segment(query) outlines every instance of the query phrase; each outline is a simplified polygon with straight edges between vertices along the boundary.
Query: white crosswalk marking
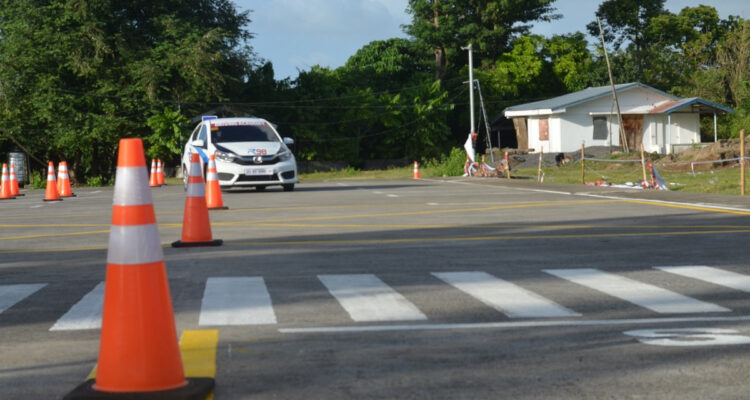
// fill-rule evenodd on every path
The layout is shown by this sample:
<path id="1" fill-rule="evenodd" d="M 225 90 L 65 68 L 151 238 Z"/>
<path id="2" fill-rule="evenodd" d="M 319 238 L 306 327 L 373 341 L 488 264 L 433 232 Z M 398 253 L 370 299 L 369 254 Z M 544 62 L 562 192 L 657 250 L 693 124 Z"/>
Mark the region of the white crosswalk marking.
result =
<path id="1" fill-rule="evenodd" d="M 653 267 L 656 269 L 675 274 L 691 278 L 750 293 L 750 276 L 707 266 L 679 266 L 675 267 Z"/>
<path id="2" fill-rule="evenodd" d="M 354 321 L 391 321 L 426 320 L 427 318 L 418 308 L 375 276 L 371 274 L 352 274 L 350 275 L 318 275 L 320 280 L 348 313 Z"/>
<path id="3" fill-rule="evenodd" d="M 0 313 L 1 313 L 45 286 L 47 284 L 16 284 L 12 285 L 0 285 Z"/>
<path id="4" fill-rule="evenodd" d="M 97 329 L 101 328 L 101 322 L 103 305 L 105 282 L 100 282 L 95 288 L 88 293 L 54 324 L 49 331 L 79 330 L 92 329 Z"/>
<path id="5" fill-rule="evenodd" d="M 545 298 L 511 283 L 495 277 L 484 272 L 446 272 L 431 274 L 477 299 L 487 305 L 513 318 L 531 318 L 580 316 L 581 315 Z"/>
<path id="6" fill-rule="evenodd" d="M 204 292 L 199 320 L 199 325 L 203 326 L 210 325 L 251 325 L 276 324 L 277 320 L 272 305 L 271 299 L 264 281 L 263 277 L 212 277 L 207 280 Z"/>
<path id="7" fill-rule="evenodd" d="M 557 269 L 544 271 L 548 273 L 581 285 L 594 289 L 659 313 L 694 313 L 725 312 L 732 311 L 720 306 L 695 299 L 661 288 L 609 273 L 594 269 Z"/>

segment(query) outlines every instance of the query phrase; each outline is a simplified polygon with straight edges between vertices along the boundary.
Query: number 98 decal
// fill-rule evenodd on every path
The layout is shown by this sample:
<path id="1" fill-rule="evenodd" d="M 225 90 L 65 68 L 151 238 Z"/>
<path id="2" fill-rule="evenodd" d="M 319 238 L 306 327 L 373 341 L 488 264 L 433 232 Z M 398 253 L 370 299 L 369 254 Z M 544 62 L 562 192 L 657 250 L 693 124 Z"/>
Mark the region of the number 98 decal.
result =
<path id="1" fill-rule="evenodd" d="M 738 331 L 733 329 L 709 328 L 676 328 L 672 329 L 663 329 L 631 330 L 623 332 L 626 335 L 636 337 L 641 343 L 660 346 L 705 346 L 750 344 L 750 337 L 741 335 L 737 335 Z"/>

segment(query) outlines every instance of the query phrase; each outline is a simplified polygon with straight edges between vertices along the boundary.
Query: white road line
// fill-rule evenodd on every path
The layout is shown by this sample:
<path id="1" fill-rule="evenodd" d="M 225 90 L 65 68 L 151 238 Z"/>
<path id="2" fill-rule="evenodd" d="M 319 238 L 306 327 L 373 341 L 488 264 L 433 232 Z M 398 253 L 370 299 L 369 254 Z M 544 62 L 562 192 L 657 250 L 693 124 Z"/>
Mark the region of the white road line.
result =
<path id="1" fill-rule="evenodd" d="M 398 195 L 392 194 L 388 194 L 387 197 L 394 198 L 400 197 Z"/>
<path id="2" fill-rule="evenodd" d="M 374 275 L 370 274 L 351 274 L 349 275 L 317 275 L 320 280 L 348 313 L 354 321 L 389 321 L 426 320 L 427 318 L 421 311 L 404 297 L 391 288 Z"/>
<path id="3" fill-rule="evenodd" d="M 103 305 L 105 282 L 100 282 L 95 288 L 88 293 L 79 301 L 50 328 L 50 331 L 78 330 L 97 329 L 101 328 L 101 322 Z"/>
<path id="4" fill-rule="evenodd" d="M 586 287 L 594 289 L 659 313 L 694 313 L 725 312 L 732 311 L 720 306 L 695 299 L 661 288 L 595 269 L 556 269 L 544 271 L 548 273 Z"/>
<path id="5" fill-rule="evenodd" d="M 406 331 L 452 330 L 506 329 L 560 327 L 589 327 L 612 326 L 651 325 L 682 323 L 733 323 L 750 321 L 750 314 L 741 316 L 721 317 L 683 317 L 661 318 L 627 319 L 595 320 L 584 320 L 580 319 L 570 320 L 517 321 L 503 322 L 475 323 L 433 324 L 389 325 L 347 326 L 299 328 L 288 328 L 278 329 L 280 333 L 292 334 L 297 333 L 303 334 L 308 333 L 350 333 L 373 332 Z"/>
<path id="6" fill-rule="evenodd" d="M 0 313 L 4 312 L 7 309 L 44 287 L 47 284 L 14 284 L 12 285 L 0 285 Z"/>
<path id="7" fill-rule="evenodd" d="M 212 277 L 207 280 L 204 292 L 199 320 L 199 325 L 203 326 L 210 325 L 251 325 L 276 324 L 277 320 L 272 305 L 271 299 L 264 281 L 263 277 Z"/>
<path id="8" fill-rule="evenodd" d="M 483 303 L 513 318 L 565 317 L 579 316 L 581 315 L 545 298 L 511 283 L 495 277 L 484 272 L 452 272 L 436 273 L 431 273 L 438 278 L 477 299 Z"/>
<path id="9" fill-rule="evenodd" d="M 734 289 L 741 291 L 750 293 L 750 276 L 707 266 L 677 266 L 673 267 L 653 267 L 656 269 L 675 274 L 699 280 Z"/>

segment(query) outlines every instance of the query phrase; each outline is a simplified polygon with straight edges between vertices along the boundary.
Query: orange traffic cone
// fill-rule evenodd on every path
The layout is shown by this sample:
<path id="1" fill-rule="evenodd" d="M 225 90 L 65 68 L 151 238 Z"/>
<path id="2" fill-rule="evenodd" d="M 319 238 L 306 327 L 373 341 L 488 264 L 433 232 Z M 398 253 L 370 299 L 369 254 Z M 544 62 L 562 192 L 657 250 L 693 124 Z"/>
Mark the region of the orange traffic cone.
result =
<path id="1" fill-rule="evenodd" d="M 174 247 L 213 246 L 219 246 L 224 242 L 220 239 L 212 240 L 211 228 L 205 196 L 205 185 L 202 178 L 200 156 L 196 153 L 191 153 L 191 163 L 188 175 L 188 183 L 184 214 L 182 234 L 182 239 L 171 244 Z"/>
<path id="2" fill-rule="evenodd" d="M 59 197 L 75 197 L 76 195 L 72 192 L 69 175 L 67 167 L 67 162 L 61 161 L 59 165 L 58 177 Z"/>
<path id="3" fill-rule="evenodd" d="M 149 180 L 149 186 L 151 187 L 155 187 L 159 186 L 157 178 L 157 163 L 156 159 L 152 159 L 151 166 L 151 170 Z"/>
<path id="4" fill-rule="evenodd" d="M 160 160 L 157 160 L 157 182 L 159 186 L 164 186 L 165 184 L 164 168 L 164 164 L 162 160 L 158 159 Z"/>
<path id="5" fill-rule="evenodd" d="M 204 399 L 214 389 L 213 378 L 193 378 L 186 380 L 179 349 L 166 270 L 150 191 L 146 183 L 147 172 L 141 139 L 121 139 L 120 143 L 114 193 L 112 223 L 110 231 L 99 356 L 96 377 L 77 387 L 64 399 Z"/>
<path id="6" fill-rule="evenodd" d="M 420 175 L 418 162 L 416 161 L 414 161 L 413 178 L 414 179 L 420 179 Z"/>
<path id="7" fill-rule="evenodd" d="M 16 198 L 12 195 L 10 181 L 8 168 L 6 163 L 3 163 L 2 170 L 2 177 L 0 189 L 0 199 L 13 199 Z"/>
<path id="8" fill-rule="evenodd" d="M 44 201 L 63 201 L 59 196 L 55 175 L 54 163 L 50 160 L 48 167 L 48 173 L 46 191 Z"/>
<path id="9" fill-rule="evenodd" d="M 23 196 L 25 195 L 20 193 L 19 186 L 18 182 L 14 163 L 10 163 L 10 179 L 11 195 L 14 196 Z"/>
<path id="10" fill-rule="evenodd" d="M 215 155 L 210 155 L 206 177 L 206 199 L 208 210 L 227 209 L 229 207 L 224 206 L 216 168 L 215 159 Z"/>

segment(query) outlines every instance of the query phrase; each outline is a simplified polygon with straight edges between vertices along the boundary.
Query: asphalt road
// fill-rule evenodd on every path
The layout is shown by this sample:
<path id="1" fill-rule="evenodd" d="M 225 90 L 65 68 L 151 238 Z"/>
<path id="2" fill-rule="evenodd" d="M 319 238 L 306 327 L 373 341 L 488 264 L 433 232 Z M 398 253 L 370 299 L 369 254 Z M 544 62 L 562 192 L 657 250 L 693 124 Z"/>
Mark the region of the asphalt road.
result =
<path id="1" fill-rule="evenodd" d="M 750 200 L 741 197 L 552 185 L 501 179 L 466 178 L 438 180 L 344 181 L 300 183 L 293 193 L 274 189 L 224 192 L 226 211 L 211 211 L 213 237 L 225 240 L 222 247 L 177 249 L 168 246 L 180 237 L 184 200 L 183 187 L 171 186 L 152 190 L 178 331 L 215 329 L 220 333 L 216 353 L 216 399 L 747 399 L 750 364 L 750 274 L 747 246 L 750 241 Z M 0 202 L 0 399 L 58 399 L 84 380 L 96 363 L 100 330 L 95 328 L 97 317 L 81 311 L 104 280 L 113 188 L 76 190 L 77 196 L 58 203 L 43 203 L 43 191 L 26 191 L 26 197 Z"/>

